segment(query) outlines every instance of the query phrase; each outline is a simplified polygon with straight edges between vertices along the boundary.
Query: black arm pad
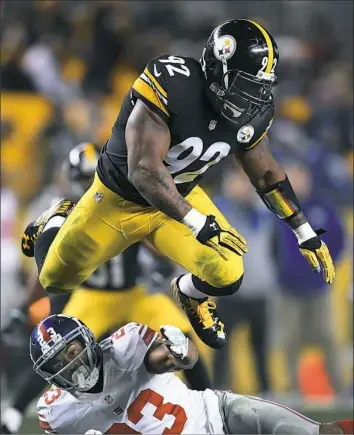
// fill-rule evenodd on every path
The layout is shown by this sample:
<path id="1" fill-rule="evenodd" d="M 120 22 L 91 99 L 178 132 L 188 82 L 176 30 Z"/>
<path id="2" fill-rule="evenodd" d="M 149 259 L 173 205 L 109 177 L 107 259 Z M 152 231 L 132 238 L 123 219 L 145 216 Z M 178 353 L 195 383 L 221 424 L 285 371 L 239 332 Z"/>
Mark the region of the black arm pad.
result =
<path id="1" fill-rule="evenodd" d="M 267 188 L 268 189 L 257 190 L 257 192 L 260 197 L 269 210 L 271 210 L 279 219 L 283 220 L 287 220 L 292 218 L 302 211 L 299 202 L 287 176 L 284 180 Z"/>

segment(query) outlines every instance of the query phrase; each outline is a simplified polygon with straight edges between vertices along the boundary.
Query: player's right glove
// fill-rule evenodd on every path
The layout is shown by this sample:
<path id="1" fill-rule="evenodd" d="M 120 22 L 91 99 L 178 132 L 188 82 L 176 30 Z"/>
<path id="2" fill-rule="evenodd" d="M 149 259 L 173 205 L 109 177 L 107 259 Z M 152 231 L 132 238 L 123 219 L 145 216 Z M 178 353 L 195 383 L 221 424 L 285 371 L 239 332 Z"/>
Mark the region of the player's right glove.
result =
<path id="1" fill-rule="evenodd" d="M 174 326 L 168 325 L 161 325 L 160 330 L 164 343 L 172 354 L 174 357 L 181 359 L 185 358 L 188 354 L 189 340 L 183 333 L 180 329 Z"/>
<path id="2" fill-rule="evenodd" d="M 196 210 L 192 209 L 187 214 L 183 220 L 183 223 L 189 227 L 199 242 L 210 247 L 216 251 L 223 259 L 228 260 L 228 256 L 227 249 L 241 256 L 248 252 L 247 251 L 246 241 L 233 227 L 224 228 L 219 224 L 213 215 L 204 216 Z"/>

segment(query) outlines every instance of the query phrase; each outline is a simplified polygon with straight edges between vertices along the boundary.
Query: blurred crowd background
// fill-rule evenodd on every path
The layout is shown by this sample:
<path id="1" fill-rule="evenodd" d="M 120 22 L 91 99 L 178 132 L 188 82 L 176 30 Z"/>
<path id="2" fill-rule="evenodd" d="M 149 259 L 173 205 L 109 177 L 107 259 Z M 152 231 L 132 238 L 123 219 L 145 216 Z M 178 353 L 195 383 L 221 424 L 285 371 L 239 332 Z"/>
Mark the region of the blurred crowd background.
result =
<path id="1" fill-rule="evenodd" d="M 352 269 L 353 177 L 353 1 L 84 1 L 29 0 L 2 2 L 1 53 L 1 326 L 6 325 L 9 309 L 19 303 L 23 296 L 27 265 L 20 256 L 20 237 L 29 208 L 44 188 L 59 182 L 58 169 L 72 147 L 83 141 L 105 144 L 125 93 L 150 58 L 163 54 L 180 54 L 199 58 L 207 36 L 219 22 L 232 18 L 249 18 L 260 22 L 274 35 L 280 49 L 279 84 L 276 89 L 276 118 L 269 135 L 273 152 L 283 163 L 307 214 L 314 227 L 329 230 L 324 237 L 333 253 L 337 267 L 337 279 L 333 287 L 324 285 L 320 277 L 313 274 L 297 252 L 295 237 L 266 210 L 242 173 L 227 160 L 223 169 L 212 170 L 204 184 L 228 219 L 248 240 L 249 252 L 245 258 L 246 273 L 242 291 L 219 302 L 219 312 L 233 332 L 228 348 L 215 355 L 203 347 L 217 388 L 233 388 L 243 393 L 289 395 L 302 401 L 319 400 L 325 404 L 338 398 L 351 399 L 353 391 L 353 336 L 352 323 L 353 301 Z"/>

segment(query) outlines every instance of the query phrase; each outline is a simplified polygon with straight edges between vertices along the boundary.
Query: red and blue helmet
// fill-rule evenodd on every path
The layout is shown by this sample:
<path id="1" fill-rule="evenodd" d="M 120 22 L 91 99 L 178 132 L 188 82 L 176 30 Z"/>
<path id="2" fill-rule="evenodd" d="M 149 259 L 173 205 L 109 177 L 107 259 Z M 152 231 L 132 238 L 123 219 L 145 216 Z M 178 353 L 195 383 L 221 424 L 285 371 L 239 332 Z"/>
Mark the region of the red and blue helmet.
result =
<path id="1" fill-rule="evenodd" d="M 82 322 L 76 318 L 64 315 L 53 315 L 46 318 L 35 327 L 30 338 L 30 355 L 33 362 L 33 368 L 36 373 L 50 383 L 67 390 L 87 391 L 95 386 L 99 378 L 99 374 L 102 361 L 102 352 L 100 346 L 95 340 L 92 331 Z M 66 351 L 75 340 L 79 345 L 80 352 L 76 354 L 70 360 L 64 356 Z"/>

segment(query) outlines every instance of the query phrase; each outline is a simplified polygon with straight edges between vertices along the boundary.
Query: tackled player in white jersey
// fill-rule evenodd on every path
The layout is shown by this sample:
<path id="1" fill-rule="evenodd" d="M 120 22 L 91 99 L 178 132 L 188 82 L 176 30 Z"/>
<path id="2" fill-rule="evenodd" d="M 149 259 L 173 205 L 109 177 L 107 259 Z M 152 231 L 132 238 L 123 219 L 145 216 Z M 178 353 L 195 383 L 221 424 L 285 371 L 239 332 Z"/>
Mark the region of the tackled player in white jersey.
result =
<path id="1" fill-rule="evenodd" d="M 54 385 L 38 401 L 38 413 L 40 425 L 47 433 L 70 434 L 215 434 L 231 433 L 236 434 L 288 434 L 353 433 L 353 420 L 345 420 L 329 423 L 316 422 L 284 406 L 254 397 L 207 389 L 202 392 L 189 389 L 173 372 L 193 367 L 198 358 L 197 349 L 177 327 L 166 325 L 161 326 L 161 336 L 144 324 L 130 323 L 121 328 L 108 339 L 99 344 L 94 339 L 92 332 L 78 319 L 63 315 L 56 315 L 45 318 L 33 331 L 30 341 L 30 350 L 35 372 Z"/>

